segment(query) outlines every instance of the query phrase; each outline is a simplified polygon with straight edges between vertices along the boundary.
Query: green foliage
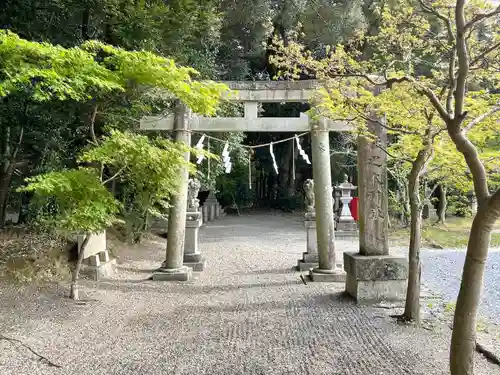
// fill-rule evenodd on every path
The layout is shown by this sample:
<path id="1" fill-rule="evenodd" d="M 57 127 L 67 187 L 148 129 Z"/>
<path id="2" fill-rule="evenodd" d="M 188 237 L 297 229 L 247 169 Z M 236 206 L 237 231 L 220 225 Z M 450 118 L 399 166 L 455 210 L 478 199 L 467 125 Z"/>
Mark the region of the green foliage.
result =
<path id="1" fill-rule="evenodd" d="M 174 98 L 178 98 L 196 112 L 204 114 L 214 114 L 221 94 L 228 89 L 225 85 L 207 81 L 194 81 L 191 76 L 199 74 L 195 69 L 177 66 L 174 61 L 145 51 L 128 51 L 96 41 L 85 42 L 81 47 L 66 48 L 45 43 L 30 42 L 22 39 L 12 32 L 0 30 L 0 96 L 23 92 L 36 101 L 45 101 L 53 99 L 64 100 L 88 100 L 113 91 L 123 92 L 132 85 L 141 85 L 164 89 Z"/>
<path id="2" fill-rule="evenodd" d="M 239 162 L 238 164 L 234 165 L 231 174 L 221 174 L 218 179 L 216 187 L 219 191 L 218 195 L 223 205 L 232 206 L 235 202 L 240 209 L 249 207 L 253 204 L 255 197 L 255 191 L 250 189 L 248 181 L 248 165 Z"/>
<path id="3" fill-rule="evenodd" d="M 18 191 L 33 192 L 39 203 L 43 208 L 39 215 L 40 222 L 51 228 L 71 232 L 98 233 L 114 224 L 117 220 L 116 215 L 119 210 L 119 205 L 110 192 L 101 184 L 96 170 L 88 168 L 80 168 L 82 169 L 66 170 L 58 172 L 51 172 L 26 179 L 28 184 Z"/>
<path id="4" fill-rule="evenodd" d="M 178 188 L 180 168 L 186 166 L 194 173 L 194 166 L 185 160 L 185 154 L 189 149 L 187 145 L 182 145 L 160 137 L 151 140 L 146 136 L 112 130 L 109 135 L 105 136 L 98 145 L 90 145 L 77 161 L 91 165 L 99 165 L 111 175 L 107 180 L 101 181 L 96 169 L 83 168 L 47 173 L 27 179 L 28 185 L 18 190 L 26 192 L 35 192 L 38 206 L 43 208 L 37 217 L 44 225 L 68 231 L 98 232 L 118 222 L 117 217 L 121 217 L 134 237 L 146 228 L 148 215 L 161 216 L 168 205 L 168 201 Z M 114 180 L 118 181 L 121 187 L 120 204 L 106 186 Z"/>
<path id="5" fill-rule="evenodd" d="M 194 166 L 185 161 L 184 156 L 189 147 L 159 137 L 152 140 L 145 136 L 127 132 L 123 133 L 112 129 L 109 135 L 103 138 L 99 145 L 91 147 L 84 152 L 79 160 L 83 162 L 97 163 L 107 167 L 112 170 L 111 174 L 127 184 L 127 196 L 133 199 L 132 205 L 126 205 L 125 210 L 135 207 L 142 215 L 155 213 L 154 207 L 167 207 L 169 198 L 178 190 L 180 167 L 187 166 L 194 172 Z"/>
<path id="6" fill-rule="evenodd" d="M 47 101 L 52 99 L 65 100 L 71 99 L 76 100 L 87 100 L 98 92 L 109 92 L 115 90 L 123 90 L 122 86 L 118 83 L 115 74 L 96 62 L 93 55 L 77 47 L 67 49 L 60 46 L 54 46 L 48 43 L 41 43 L 26 41 L 15 34 L 5 30 L 0 30 L 0 97 L 17 93 L 26 95 L 36 101 Z"/>
<path id="7" fill-rule="evenodd" d="M 469 201 L 468 197 L 464 195 L 459 193 L 457 194 L 450 194 L 448 198 L 448 206 L 449 206 L 448 210 L 457 216 L 462 217 L 472 217 L 472 212 Z"/>

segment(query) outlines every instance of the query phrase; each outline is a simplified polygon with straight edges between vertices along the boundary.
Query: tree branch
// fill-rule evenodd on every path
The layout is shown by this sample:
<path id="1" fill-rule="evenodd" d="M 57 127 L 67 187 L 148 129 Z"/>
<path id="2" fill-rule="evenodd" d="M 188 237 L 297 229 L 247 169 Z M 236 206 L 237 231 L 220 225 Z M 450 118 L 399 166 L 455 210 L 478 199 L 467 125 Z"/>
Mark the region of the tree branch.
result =
<path id="1" fill-rule="evenodd" d="M 490 47 L 488 48 L 473 59 L 471 60 L 470 65 L 470 66 L 474 66 L 476 64 L 487 55 L 497 49 L 500 48 L 500 42 L 497 42 Z"/>
<path id="2" fill-rule="evenodd" d="M 387 149 L 383 147 L 377 142 L 375 142 L 374 145 L 385 153 L 392 158 L 399 160 L 402 160 L 408 162 L 413 163 L 413 160 L 409 158 L 398 156 L 396 156 L 390 153 Z"/>
<path id="3" fill-rule="evenodd" d="M 450 114 L 448 113 L 438 98 L 432 90 L 428 88 L 423 86 L 419 86 L 418 89 L 419 91 L 428 97 L 432 104 L 439 114 L 443 121 L 448 122 L 451 118 Z"/>
<path id="4" fill-rule="evenodd" d="M 125 167 L 122 167 L 111 177 L 103 182 L 102 181 L 103 186 L 112 181 L 120 175 L 125 169 Z"/>
<path id="5" fill-rule="evenodd" d="M 482 121 L 493 114 L 499 111 L 500 111 L 500 104 L 496 106 L 492 107 L 489 111 L 477 117 L 468 123 L 466 127 L 464 127 L 463 131 L 465 135 L 468 131 L 469 131 L 475 126 Z"/>
<path id="6" fill-rule="evenodd" d="M 472 18 L 466 25 L 465 23 L 465 30 L 471 27 L 475 24 L 488 18 L 490 18 L 498 14 L 500 14 L 500 5 L 495 9 L 491 11 L 492 12 L 478 14 L 473 17 Z"/>
<path id="7" fill-rule="evenodd" d="M 90 131 L 91 137 L 94 143 L 97 145 L 98 143 L 95 132 L 95 122 L 96 116 L 98 112 L 98 106 L 99 105 L 95 104 L 90 118 Z"/>
<path id="8" fill-rule="evenodd" d="M 423 0 L 419 0 L 420 5 L 423 11 L 434 15 L 443 21 L 446 27 L 448 36 L 448 41 L 453 43 L 454 37 L 452 28 L 452 24 L 450 18 L 445 16 L 442 14 L 436 9 L 429 4 L 426 4 Z"/>
<path id="9" fill-rule="evenodd" d="M 39 361 L 45 363 L 49 366 L 51 367 L 62 368 L 62 366 L 54 363 L 47 358 L 41 355 L 27 345 L 25 344 L 20 340 L 13 338 L 7 337 L 3 335 L 0 335 L 0 340 L 4 340 L 13 343 L 17 343 L 27 349 L 32 353 L 37 356 Z"/>
<path id="10" fill-rule="evenodd" d="M 456 87 L 454 96 L 455 98 L 455 108 L 454 112 L 455 126 L 459 126 L 464 117 L 463 110 L 468 73 L 469 73 L 469 58 L 465 36 L 466 29 L 465 12 L 465 0 L 457 0 L 455 10 L 456 30 L 456 43 L 458 63 L 458 72 L 456 80 Z"/>

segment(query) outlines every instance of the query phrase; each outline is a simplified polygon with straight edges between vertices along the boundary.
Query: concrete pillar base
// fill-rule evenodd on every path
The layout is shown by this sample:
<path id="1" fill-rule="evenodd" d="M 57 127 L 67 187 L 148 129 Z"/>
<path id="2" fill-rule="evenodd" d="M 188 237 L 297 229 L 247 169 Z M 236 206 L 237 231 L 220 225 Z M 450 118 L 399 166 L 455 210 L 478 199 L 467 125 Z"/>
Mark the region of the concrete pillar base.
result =
<path id="1" fill-rule="evenodd" d="M 337 268 L 330 270 L 324 270 L 316 268 L 310 270 L 309 274 L 310 278 L 313 282 L 346 282 L 346 274 L 341 268 Z"/>
<path id="2" fill-rule="evenodd" d="M 344 230 L 336 230 L 335 233 L 335 238 L 338 240 L 358 240 L 359 238 L 359 232 L 356 228 L 356 230 L 352 230 L 348 231 Z"/>
<path id="3" fill-rule="evenodd" d="M 184 266 L 192 268 L 193 272 L 203 272 L 206 266 L 206 260 L 203 258 L 196 262 L 183 262 Z"/>
<path id="4" fill-rule="evenodd" d="M 300 271 L 308 271 L 319 266 L 317 262 L 313 263 L 307 263 L 302 260 L 300 260 L 298 261 L 297 270 Z"/>
<path id="5" fill-rule="evenodd" d="M 341 216 L 337 224 L 337 231 L 357 232 L 358 228 L 358 227 L 357 223 L 353 220 L 343 220 Z"/>
<path id="6" fill-rule="evenodd" d="M 173 269 L 160 268 L 153 273 L 152 278 L 155 281 L 188 281 L 192 279 L 192 274 L 193 270 L 187 266 L 183 266 L 179 268 Z"/>
<path id="7" fill-rule="evenodd" d="M 319 262 L 318 258 L 318 254 L 312 254 L 304 251 L 302 259 L 298 260 L 297 270 L 302 271 L 308 271 L 312 268 L 314 268 L 318 267 L 318 262 Z"/>
<path id="8" fill-rule="evenodd" d="M 194 272 L 200 272 L 204 270 L 206 266 L 206 260 L 202 257 L 201 253 L 197 253 L 193 254 L 184 254 L 184 266 L 186 266 L 192 268 Z"/>
<path id="9" fill-rule="evenodd" d="M 353 297 L 360 303 L 377 303 L 383 301 L 399 301 L 405 299 L 406 293 L 408 270 L 408 264 L 405 258 L 388 255 L 372 255 L 368 256 L 357 253 L 344 253 L 344 268 L 347 274 L 346 283 L 346 292 Z"/>
<path id="10" fill-rule="evenodd" d="M 116 259 L 110 259 L 106 262 L 98 261 L 98 264 L 94 265 L 82 264 L 81 273 L 86 276 L 93 280 L 99 281 L 101 278 L 105 278 L 110 277 L 116 273 Z M 96 254 L 97 259 L 99 259 Z"/>

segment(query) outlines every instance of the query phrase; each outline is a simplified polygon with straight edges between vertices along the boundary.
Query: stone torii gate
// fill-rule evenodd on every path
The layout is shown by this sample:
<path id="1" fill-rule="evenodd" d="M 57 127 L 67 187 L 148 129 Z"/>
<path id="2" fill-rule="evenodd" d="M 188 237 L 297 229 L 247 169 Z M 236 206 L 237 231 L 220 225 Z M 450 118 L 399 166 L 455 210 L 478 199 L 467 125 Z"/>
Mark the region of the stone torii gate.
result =
<path id="1" fill-rule="evenodd" d="M 318 267 L 310 270 L 311 280 L 316 281 L 346 282 L 346 291 L 358 300 L 369 301 L 403 298 L 406 290 L 407 267 L 405 258 L 390 257 L 388 246 L 387 183 L 386 154 L 366 138 L 359 138 L 358 160 L 360 243 L 359 253 L 344 253 L 344 270 L 335 267 L 335 242 L 332 183 L 331 179 L 329 131 L 348 131 L 353 130 L 347 122 L 323 118 L 313 121 L 304 113 L 298 118 L 272 118 L 258 117 L 258 104 L 264 102 L 309 102 L 320 86 L 320 81 L 277 81 L 223 82 L 233 91 L 227 99 L 244 104 L 244 117 L 220 118 L 210 118 L 194 115 L 182 104 L 175 115 L 163 117 L 149 117 L 141 120 L 141 129 L 149 130 L 174 131 L 176 141 L 190 144 L 192 131 L 205 132 L 311 132 L 313 176 L 314 180 L 316 232 L 318 257 Z M 186 222 L 186 205 L 188 189 L 188 170 L 183 168 L 178 194 L 174 197 L 169 214 L 166 258 L 161 267 L 153 275 L 153 280 L 190 280 L 193 270 L 183 264 L 184 241 Z M 368 122 L 368 129 L 379 137 L 380 142 L 386 142 L 385 130 L 378 121 Z M 189 161 L 189 151 L 184 158 Z"/>

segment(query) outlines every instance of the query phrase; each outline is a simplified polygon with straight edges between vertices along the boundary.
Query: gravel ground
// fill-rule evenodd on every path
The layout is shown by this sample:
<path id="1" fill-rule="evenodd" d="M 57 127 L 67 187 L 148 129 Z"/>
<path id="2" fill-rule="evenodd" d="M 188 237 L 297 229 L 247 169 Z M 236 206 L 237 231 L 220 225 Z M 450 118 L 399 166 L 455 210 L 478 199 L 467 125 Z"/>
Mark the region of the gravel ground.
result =
<path id="1" fill-rule="evenodd" d="M 445 249 L 447 250 L 423 250 L 421 254 L 422 264 L 422 277 L 425 285 L 441 295 L 446 301 L 455 301 L 459 290 L 465 256 L 465 251 Z M 500 254 L 499 249 L 493 249 L 489 254 L 485 272 L 484 288 L 479 313 L 483 317 L 496 324 L 500 324 Z"/>
<path id="2" fill-rule="evenodd" d="M 150 240 L 146 246 L 120 249 L 119 273 L 113 280 L 83 283 L 88 302 L 76 304 L 62 297 L 64 289 L 30 290 L 4 286 L 0 290 L 0 333 L 18 339 L 64 368 L 55 368 L 36 360 L 36 356 L 17 344 L 0 340 L 0 375 L 47 374 L 118 374 L 122 375 L 185 374 L 264 375 L 287 374 L 370 375 L 447 374 L 449 329 L 431 331 L 396 325 L 387 316 L 388 310 L 357 306 L 342 296 L 343 284 L 311 283 L 304 285 L 292 269 L 305 249 L 305 231 L 299 218 L 287 215 L 227 217 L 203 227 L 200 235 L 201 247 L 208 262 L 208 268 L 194 280 L 186 283 L 172 283 L 147 281 L 151 270 L 160 264 L 164 256 L 164 240 Z M 477 356 L 477 374 L 487 375 L 499 374 L 498 369 Z M 354 248 L 356 244 L 338 241 L 337 246 L 343 250 Z"/>

